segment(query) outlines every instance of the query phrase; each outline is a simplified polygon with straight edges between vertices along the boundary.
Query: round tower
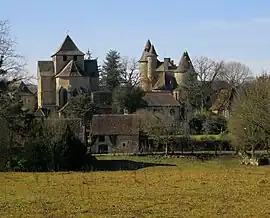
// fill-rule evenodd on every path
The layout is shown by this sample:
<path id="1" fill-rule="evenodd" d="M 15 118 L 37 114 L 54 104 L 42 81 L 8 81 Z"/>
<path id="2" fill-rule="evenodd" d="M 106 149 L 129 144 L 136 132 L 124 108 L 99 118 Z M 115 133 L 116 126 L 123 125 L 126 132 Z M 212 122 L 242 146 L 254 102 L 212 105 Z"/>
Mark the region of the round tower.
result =
<path id="1" fill-rule="evenodd" d="M 154 75 L 155 71 L 156 71 L 157 63 L 157 58 L 158 56 L 155 50 L 154 45 L 151 45 L 151 47 L 147 55 L 147 71 L 148 79 L 150 83 L 150 89 L 152 90 Z"/>
<path id="2" fill-rule="evenodd" d="M 140 80 L 140 84 L 141 88 L 145 91 L 148 91 L 149 88 L 148 73 L 147 55 L 151 47 L 151 43 L 150 40 L 148 40 L 145 45 L 142 55 L 139 61 L 138 60 L 139 64 Z"/>
<path id="3" fill-rule="evenodd" d="M 192 65 L 191 61 L 187 52 L 188 51 L 185 51 L 182 56 L 180 60 L 179 64 L 175 72 L 175 78 L 178 85 L 179 86 L 187 85 L 189 82 L 193 82 L 191 81 L 190 81 L 192 77 L 191 76 L 193 75 L 194 69 Z"/>

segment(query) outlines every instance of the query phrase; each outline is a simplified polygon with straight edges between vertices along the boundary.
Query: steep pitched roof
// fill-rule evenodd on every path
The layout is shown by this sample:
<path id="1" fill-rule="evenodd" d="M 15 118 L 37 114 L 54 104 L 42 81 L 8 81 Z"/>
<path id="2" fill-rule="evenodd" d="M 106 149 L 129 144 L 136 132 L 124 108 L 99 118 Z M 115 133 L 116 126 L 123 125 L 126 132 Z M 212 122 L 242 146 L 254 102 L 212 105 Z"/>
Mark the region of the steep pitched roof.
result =
<path id="1" fill-rule="evenodd" d="M 80 76 L 84 76 L 84 73 L 77 65 L 75 61 L 71 60 L 55 77 L 67 77 Z"/>
<path id="2" fill-rule="evenodd" d="M 147 54 L 149 51 L 151 47 L 151 43 L 149 39 L 148 39 L 146 43 L 142 54 L 140 60 L 139 58 L 139 62 L 146 62 L 147 60 Z"/>
<path id="3" fill-rule="evenodd" d="M 138 135 L 139 133 L 139 116 L 134 114 L 125 115 L 119 114 L 104 114 L 100 115 L 94 115 L 92 120 L 91 123 L 91 131 L 93 135 Z"/>
<path id="4" fill-rule="evenodd" d="M 15 82 L 10 84 L 11 89 L 12 88 L 15 88 L 21 91 L 22 92 L 31 93 L 29 94 L 33 94 L 36 92 L 32 92 L 29 87 L 30 86 L 26 85 L 23 81 L 17 81 Z"/>
<path id="5" fill-rule="evenodd" d="M 164 71 L 165 70 L 164 66 L 164 62 L 159 62 L 158 64 L 157 62 L 157 67 L 156 71 Z M 168 70 L 176 70 L 177 68 L 177 66 L 171 62 L 169 62 Z"/>
<path id="6" fill-rule="evenodd" d="M 69 35 L 67 35 L 65 39 L 61 45 L 57 50 L 52 56 L 59 55 L 84 55 L 84 53 L 80 51 L 73 41 Z"/>
<path id="7" fill-rule="evenodd" d="M 156 51 L 154 45 L 152 44 L 148 53 L 147 52 L 147 56 L 156 56 L 157 57 L 158 56 Z"/>
<path id="8" fill-rule="evenodd" d="M 179 60 L 179 64 L 176 71 L 182 73 L 186 72 L 190 70 L 194 70 L 193 66 L 187 51 L 185 51 L 181 57 L 180 62 Z"/>
<path id="9" fill-rule="evenodd" d="M 180 104 L 173 96 L 171 92 L 149 92 L 145 93 L 144 99 L 147 103 L 149 107 L 168 106 L 180 106 Z"/>

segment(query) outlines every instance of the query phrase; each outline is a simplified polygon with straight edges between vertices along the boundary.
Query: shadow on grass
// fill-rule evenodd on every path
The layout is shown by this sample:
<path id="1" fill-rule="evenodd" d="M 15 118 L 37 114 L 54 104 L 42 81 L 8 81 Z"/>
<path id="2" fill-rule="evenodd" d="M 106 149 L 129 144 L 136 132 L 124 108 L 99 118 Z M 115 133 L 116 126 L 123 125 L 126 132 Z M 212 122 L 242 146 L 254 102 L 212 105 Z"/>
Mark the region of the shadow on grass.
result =
<path id="1" fill-rule="evenodd" d="M 153 163 L 143 162 L 139 162 L 128 160 L 94 160 L 92 164 L 92 170 L 97 171 L 111 171 L 130 170 L 136 170 L 149 167 L 162 166 L 177 166 L 173 164 L 165 164 Z"/>

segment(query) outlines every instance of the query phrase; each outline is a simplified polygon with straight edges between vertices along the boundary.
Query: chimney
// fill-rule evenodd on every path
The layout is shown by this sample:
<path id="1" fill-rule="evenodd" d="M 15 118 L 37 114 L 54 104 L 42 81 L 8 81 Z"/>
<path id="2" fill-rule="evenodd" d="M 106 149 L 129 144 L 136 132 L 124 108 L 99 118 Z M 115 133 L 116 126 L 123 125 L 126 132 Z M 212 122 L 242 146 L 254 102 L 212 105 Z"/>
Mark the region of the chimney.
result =
<path id="1" fill-rule="evenodd" d="M 169 66 L 170 58 L 164 58 L 164 71 L 168 71 Z"/>

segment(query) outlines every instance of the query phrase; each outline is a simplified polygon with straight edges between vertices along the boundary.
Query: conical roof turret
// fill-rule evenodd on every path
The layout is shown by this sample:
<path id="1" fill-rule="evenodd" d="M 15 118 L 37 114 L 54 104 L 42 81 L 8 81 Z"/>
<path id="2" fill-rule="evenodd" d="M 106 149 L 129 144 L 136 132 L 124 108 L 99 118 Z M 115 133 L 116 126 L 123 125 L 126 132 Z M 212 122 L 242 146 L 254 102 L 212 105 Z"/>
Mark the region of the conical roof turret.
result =
<path id="1" fill-rule="evenodd" d="M 147 55 L 147 58 L 149 56 L 153 56 L 157 57 L 158 56 L 155 49 L 154 45 L 152 44 L 149 51 Z"/>
<path id="2" fill-rule="evenodd" d="M 186 50 L 181 57 L 179 63 L 179 64 L 176 71 L 179 72 L 187 72 L 185 71 L 193 70 L 194 69 L 188 53 Z"/>
<path id="3" fill-rule="evenodd" d="M 151 47 L 151 43 L 149 39 L 148 39 L 144 47 L 144 49 L 140 59 L 139 62 L 147 62 L 147 55 Z"/>

